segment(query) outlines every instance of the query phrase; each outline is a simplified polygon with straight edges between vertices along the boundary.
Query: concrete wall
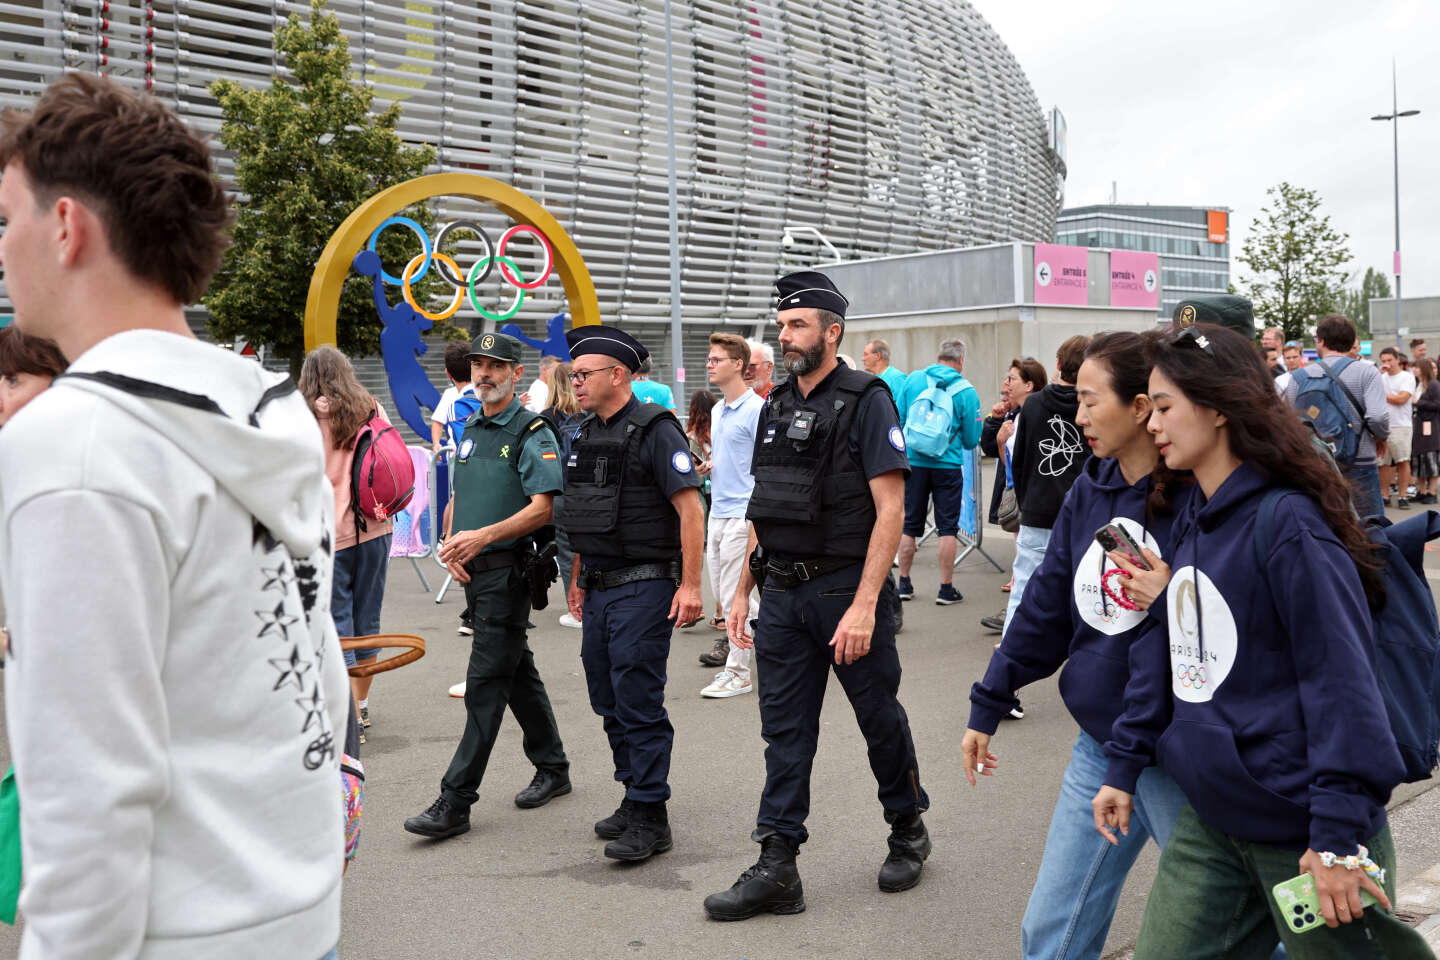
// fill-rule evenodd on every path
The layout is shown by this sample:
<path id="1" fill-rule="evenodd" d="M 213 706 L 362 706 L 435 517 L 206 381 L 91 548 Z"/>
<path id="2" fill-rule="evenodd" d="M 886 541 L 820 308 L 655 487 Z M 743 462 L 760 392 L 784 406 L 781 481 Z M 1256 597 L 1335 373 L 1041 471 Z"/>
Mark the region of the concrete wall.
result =
<path id="1" fill-rule="evenodd" d="M 1410 331 L 1400 339 L 1408 353 L 1408 341 L 1415 338 L 1426 339 L 1431 358 L 1440 355 L 1440 297 L 1422 297 L 1418 298 L 1401 298 L 1401 325 Z M 1393 298 L 1383 299 L 1372 299 L 1369 304 L 1372 335 L 1376 353 L 1385 346 L 1392 346 L 1396 343 L 1395 302 Z"/>

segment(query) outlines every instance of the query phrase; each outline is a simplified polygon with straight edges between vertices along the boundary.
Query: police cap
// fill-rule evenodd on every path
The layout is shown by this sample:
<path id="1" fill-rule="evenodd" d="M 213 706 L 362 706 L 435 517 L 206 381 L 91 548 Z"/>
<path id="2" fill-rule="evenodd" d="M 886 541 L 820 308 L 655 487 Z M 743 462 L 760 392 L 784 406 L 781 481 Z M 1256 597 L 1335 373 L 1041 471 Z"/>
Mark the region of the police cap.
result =
<path id="1" fill-rule="evenodd" d="M 617 360 L 633 373 L 638 371 L 642 362 L 649 357 L 649 352 L 639 341 L 619 328 L 603 325 L 587 325 L 573 328 L 565 334 L 572 360 L 590 354 L 606 355 Z"/>
<path id="2" fill-rule="evenodd" d="M 849 302 L 838 290 L 829 277 L 817 271 L 798 271 L 779 278 L 775 284 L 778 295 L 777 310 L 807 307 L 827 310 L 844 318 Z"/>
<path id="3" fill-rule="evenodd" d="M 512 363 L 520 362 L 522 355 L 522 344 L 514 337 L 501 333 L 485 333 L 475 339 L 466 358 L 472 360 L 479 357 L 486 357 Z"/>
<path id="4" fill-rule="evenodd" d="M 1255 323 L 1251 301 L 1245 297 L 1227 294 L 1219 294 L 1186 298 L 1178 303 L 1172 316 L 1174 330 L 1179 330 L 1197 323 L 1206 323 L 1228 328 L 1253 341 L 1255 337 Z"/>

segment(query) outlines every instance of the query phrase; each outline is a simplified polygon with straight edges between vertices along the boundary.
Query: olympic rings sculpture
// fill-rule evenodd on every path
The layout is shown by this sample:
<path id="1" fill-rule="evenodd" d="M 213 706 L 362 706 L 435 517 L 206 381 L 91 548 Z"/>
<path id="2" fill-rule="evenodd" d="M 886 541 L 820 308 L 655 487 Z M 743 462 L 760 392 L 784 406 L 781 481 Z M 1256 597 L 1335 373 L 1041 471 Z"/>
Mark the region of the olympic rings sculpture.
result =
<path id="1" fill-rule="evenodd" d="M 547 237 L 536 227 L 523 223 L 514 225 L 504 232 L 495 245 L 478 222 L 458 220 L 443 225 L 432 242 L 418 222 L 409 217 L 391 216 L 379 224 L 369 237 L 367 249 L 375 253 L 380 235 L 388 226 L 406 227 L 420 239 L 423 252 L 410 260 L 398 279 L 381 269 L 381 278 L 387 285 L 400 286 L 406 303 L 425 318 L 435 321 L 446 320 L 459 310 L 467 296 L 472 307 L 483 317 L 497 323 L 509 320 L 517 314 L 523 305 L 526 293 L 540 288 L 550 276 L 555 266 L 555 253 Z M 519 233 L 532 233 L 545 253 L 544 266 L 537 279 L 527 282 L 515 261 L 505 255 L 507 244 Z M 433 263 L 438 276 L 456 290 L 451 303 L 439 313 L 426 312 L 415 300 L 411 285 L 427 274 Z M 445 240 L 454 230 L 469 230 L 481 239 L 486 253 L 464 272 L 454 259 L 440 250 Z M 502 278 L 517 291 L 510 306 L 500 313 L 493 313 L 481 306 L 475 287 L 487 279 L 497 264 Z"/>

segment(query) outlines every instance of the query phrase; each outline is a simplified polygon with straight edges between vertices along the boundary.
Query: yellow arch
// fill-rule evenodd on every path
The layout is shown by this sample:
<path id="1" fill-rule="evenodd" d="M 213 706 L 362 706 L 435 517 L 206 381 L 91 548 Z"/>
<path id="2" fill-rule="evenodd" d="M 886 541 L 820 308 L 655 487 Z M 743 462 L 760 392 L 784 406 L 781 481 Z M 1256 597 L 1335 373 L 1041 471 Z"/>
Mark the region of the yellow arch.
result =
<path id="1" fill-rule="evenodd" d="M 336 325 L 341 291 L 355 255 L 365 246 L 371 233 L 383 220 L 414 204 L 439 196 L 468 196 L 495 207 L 516 222 L 533 226 L 545 235 L 554 250 L 555 268 L 563 283 L 573 327 L 601 323 L 601 315 L 593 282 L 577 247 L 561 224 L 535 201 L 517 189 L 493 179 L 474 174 L 444 173 L 420 177 L 384 190 L 365 201 L 335 230 L 321 255 L 309 286 L 305 314 L 305 348 L 308 352 L 322 345 L 337 345 Z"/>

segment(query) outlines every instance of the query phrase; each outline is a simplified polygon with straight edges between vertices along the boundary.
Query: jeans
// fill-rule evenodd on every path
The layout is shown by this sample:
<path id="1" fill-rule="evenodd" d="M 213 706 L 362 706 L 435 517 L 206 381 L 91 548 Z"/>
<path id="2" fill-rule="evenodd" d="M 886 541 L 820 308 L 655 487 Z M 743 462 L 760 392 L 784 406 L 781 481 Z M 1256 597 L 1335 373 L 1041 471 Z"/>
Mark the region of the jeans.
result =
<path id="1" fill-rule="evenodd" d="M 336 551 L 333 566 L 331 610 L 338 636 L 342 638 L 378 634 L 392 534 L 387 535 Z M 378 655 L 378 648 L 344 651 L 346 666 L 355 666 L 357 659 L 366 659 Z"/>
<path id="2" fill-rule="evenodd" d="M 1299 874 L 1299 851 L 1241 841 L 1204 824 L 1187 803 L 1177 819 L 1172 839 L 1161 856 L 1159 873 L 1150 894 L 1135 952 L 1135 960 L 1208 960 L 1212 958 L 1259 960 L 1270 956 L 1278 940 L 1294 960 L 1381 960 L 1385 958 L 1434 958 L 1421 936 L 1411 927 L 1377 906 L 1367 907 L 1359 919 L 1332 929 L 1323 926 L 1299 935 L 1292 932 L 1273 896 L 1272 887 Z M 1375 836 L 1364 841 L 1373 859 L 1388 871 L 1382 887 L 1393 902 L 1396 884 L 1394 848 L 1388 825 Z"/>
<path id="3" fill-rule="evenodd" d="M 1013 582 L 1005 614 L 1004 629 L 1007 629 L 1020 603 L 1026 584 L 1043 559 L 1052 531 L 1047 528 L 1038 528 L 1022 525 L 1019 529 L 1016 541 L 1016 552 L 1013 564 Z"/>
<path id="4" fill-rule="evenodd" d="M 1369 517 L 1384 515 L 1384 511 L 1377 465 L 1373 463 L 1366 465 L 1358 465 L 1342 470 L 1342 474 L 1352 489 L 1352 497 L 1356 511 L 1362 521 Z"/>
<path id="5" fill-rule="evenodd" d="M 1119 846 L 1113 846 L 1094 829 L 1091 801 L 1104 782 L 1107 760 L 1100 743 L 1082 730 L 1077 737 L 1053 814 L 1038 875 L 1022 923 L 1022 957 L 1026 960 L 1099 960 L 1127 874 L 1149 837 L 1163 849 L 1186 799 L 1172 778 L 1157 766 L 1146 769 L 1139 778 L 1128 836 L 1119 836 Z"/>

